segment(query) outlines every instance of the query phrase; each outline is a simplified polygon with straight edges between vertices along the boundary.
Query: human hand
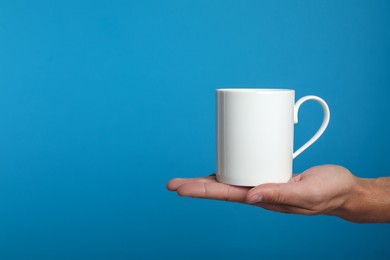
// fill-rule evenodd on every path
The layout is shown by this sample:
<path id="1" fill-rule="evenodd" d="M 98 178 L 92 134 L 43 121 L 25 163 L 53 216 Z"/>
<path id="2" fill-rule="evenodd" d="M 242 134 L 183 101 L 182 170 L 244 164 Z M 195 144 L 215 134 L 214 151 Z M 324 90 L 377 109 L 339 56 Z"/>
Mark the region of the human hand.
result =
<path id="1" fill-rule="evenodd" d="M 167 184 L 168 190 L 175 191 L 181 196 L 209 199 L 222 200 L 249 204 L 269 210 L 285 213 L 312 215 L 324 214 L 337 216 L 350 221 L 357 222 L 364 222 L 364 216 L 356 214 L 361 203 L 362 190 L 360 181 L 348 169 L 335 165 L 325 165 L 311 168 L 300 174 L 294 175 L 288 183 L 271 183 L 263 184 L 253 188 L 234 186 L 217 182 L 215 175 L 201 178 L 177 178 L 170 180 Z"/>

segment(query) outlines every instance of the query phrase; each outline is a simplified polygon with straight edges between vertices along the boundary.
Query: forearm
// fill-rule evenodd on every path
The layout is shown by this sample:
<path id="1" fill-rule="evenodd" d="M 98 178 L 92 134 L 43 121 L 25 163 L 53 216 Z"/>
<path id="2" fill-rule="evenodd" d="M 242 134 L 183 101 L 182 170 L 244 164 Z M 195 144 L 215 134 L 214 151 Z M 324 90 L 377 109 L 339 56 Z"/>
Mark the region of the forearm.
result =
<path id="1" fill-rule="evenodd" d="M 390 177 L 384 177 L 373 179 L 365 178 L 356 178 L 356 184 L 350 194 L 346 199 L 345 203 L 341 206 L 339 210 L 336 210 L 338 216 L 347 220 L 359 223 L 390 223 Z"/>

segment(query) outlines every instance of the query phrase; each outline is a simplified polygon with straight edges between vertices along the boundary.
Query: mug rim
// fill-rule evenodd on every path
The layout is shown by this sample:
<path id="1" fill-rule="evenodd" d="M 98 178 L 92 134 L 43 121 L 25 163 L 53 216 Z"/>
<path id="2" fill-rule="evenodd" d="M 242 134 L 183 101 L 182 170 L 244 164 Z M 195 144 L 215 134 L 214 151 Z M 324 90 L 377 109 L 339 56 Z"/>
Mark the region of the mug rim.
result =
<path id="1" fill-rule="evenodd" d="M 274 88 L 276 89 L 270 88 L 219 88 L 221 89 L 216 89 L 217 92 L 247 92 L 251 91 L 256 92 L 288 92 L 295 91 L 292 89 L 288 89 Z"/>

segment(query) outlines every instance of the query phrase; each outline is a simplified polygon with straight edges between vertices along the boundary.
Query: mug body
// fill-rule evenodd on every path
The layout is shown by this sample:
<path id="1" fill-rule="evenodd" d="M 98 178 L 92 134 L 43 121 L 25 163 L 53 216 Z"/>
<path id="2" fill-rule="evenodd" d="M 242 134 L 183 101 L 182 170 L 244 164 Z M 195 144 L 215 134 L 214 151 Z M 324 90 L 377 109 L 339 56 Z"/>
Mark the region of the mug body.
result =
<path id="1" fill-rule="evenodd" d="M 217 89 L 216 93 L 217 103 L 217 180 L 226 184 L 244 186 L 256 186 L 265 183 L 286 183 L 292 176 L 292 172 L 294 129 L 294 90 L 282 89 Z"/>

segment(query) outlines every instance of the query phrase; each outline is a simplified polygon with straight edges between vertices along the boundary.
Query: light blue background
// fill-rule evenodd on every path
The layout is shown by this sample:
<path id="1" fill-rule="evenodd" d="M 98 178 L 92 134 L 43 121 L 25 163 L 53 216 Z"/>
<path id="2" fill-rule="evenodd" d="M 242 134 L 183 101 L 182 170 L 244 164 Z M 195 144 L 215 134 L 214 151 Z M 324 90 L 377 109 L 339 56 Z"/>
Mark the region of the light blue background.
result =
<path id="1" fill-rule="evenodd" d="M 299 172 L 318 164 L 336 163 L 347 167 L 355 174 L 362 177 L 389 176 L 389 145 L 390 15 L 389 1 L 161 1 L 4 1 L 0 1 L 0 259 L 9 259 L 201 259 L 298 258 L 305 259 L 390 259 L 390 225 L 360 225 L 325 216 L 309 217 L 279 214 L 240 204 L 182 198 L 165 190 L 165 184 L 170 178 L 208 175 L 215 171 L 215 89 L 223 87 L 251 87 L 294 88 L 297 98 L 313 93 L 322 97 L 329 103 L 332 115 L 328 130 L 320 140 L 294 161 L 294 171 Z M 313 101 L 301 107 L 300 124 L 296 126 L 296 147 L 304 143 L 315 131 L 321 121 L 321 108 Z"/>

